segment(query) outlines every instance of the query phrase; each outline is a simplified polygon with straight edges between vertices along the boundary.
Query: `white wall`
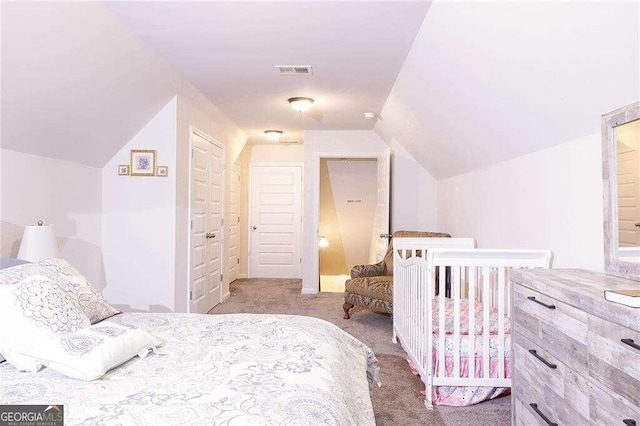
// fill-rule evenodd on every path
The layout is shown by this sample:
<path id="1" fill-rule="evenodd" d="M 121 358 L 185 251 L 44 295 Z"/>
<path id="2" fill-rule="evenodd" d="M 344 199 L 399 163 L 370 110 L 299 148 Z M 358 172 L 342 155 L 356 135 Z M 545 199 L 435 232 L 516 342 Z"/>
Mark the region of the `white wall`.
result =
<path id="1" fill-rule="evenodd" d="M 97 287 L 101 288 L 105 285 L 101 251 L 101 169 L 60 160 L 3 149 L 1 149 L 2 158 L 0 184 L 2 195 L 2 235 L 0 239 L 2 246 L 1 256 L 13 257 L 17 255 L 24 226 L 33 224 L 42 219 L 46 224 L 53 224 L 61 255 L 80 270 Z"/>
<path id="2" fill-rule="evenodd" d="M 438 183 L 439 202 L 438 207 L 439 229 L 458 237 L 474 237 L 479 248 L 551 249 L 554 254 L 553 267 L 585 268 L 595 270 L 603 270 L 603 214 L 601 160 L 601 140 L 599 132 L 591 135 L 480 170 L 443 180 Z"/>
<path id="3" fill-rule="evenodd" d="M 176 246 L 175 242 L 176 186 L 176 146 L 177 98 L 173 99 L 112 158 L 102 170 L 102 188 L 103 228 L 102 243 L 107 282 L 104 293 L 111 304 L 126 305 L 127 309 L 159 311 L 175 311 L 174 291 Z M 118 176 L 117 165 L 129 163 L 131 149 L 152 149 L 157 151 L 157 165 L 167 165 L 169 172 L 168 177 L 146 177 Z"/>
<path id="4" fill-rule="evenodd" d="M 260 144 L 258 145 L 248 145 L 247 147 L 250 151 L 250 163 L 281 163 L 286 162 L 299 163 L 303 163 L 304 159 L 304 145 L 272 145 Z"/>
<path id="5" fill-rule="evenodd" d="M 318 230 L 316 226 L 318 215 L 318 209 L 316 196 L 319 192 L 319 154 L 329 154 L 347 157 L 357 157 L 359 153 L 371 158 L 376 157 L 388 146 L 370 130 L 362 131 L 306 131 L 304 139 L 304 192 L 305 196 L 303 210 L 303 279 L 302 292 L 306 294 L 313 294 L 318 292 L 318 259 L 317 240 Z"/>
<path id="6" fill-rule="evenodd" d="M 437 181 L 393 138 L 391 142 L 392 154 L 392 160 L 391 164 L 392 172 L 391 209 L 391 228 L 392 232 L 400 230 L 427 231 L 440 232 L 437 223 Z"/>
<path id="7" fill-rule="evenodd" d="M 394 138 L 438 180 L 473 171 L 588 135 L 598 126 L 600 115 L 638 100 L 639 74 L 640 1 L 433 1 L 381 112 L 382 120 L 375 124 L 375 132 L 388 143 Z"/>

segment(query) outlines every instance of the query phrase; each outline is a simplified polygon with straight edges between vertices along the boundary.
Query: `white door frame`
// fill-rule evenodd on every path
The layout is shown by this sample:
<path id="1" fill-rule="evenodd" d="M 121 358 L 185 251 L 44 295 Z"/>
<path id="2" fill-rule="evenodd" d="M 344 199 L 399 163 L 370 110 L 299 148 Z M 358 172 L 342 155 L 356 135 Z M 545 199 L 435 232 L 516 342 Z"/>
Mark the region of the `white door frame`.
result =
<path id="1" fill-rule="evenodd" d="M 193 135 L 196 135 L 216 146 L 222 149 L 222 154 L 223 162 L 222 166 L 221 199 L 221 209 L 222 207 L 221 217 L 224 218 L 226 213 L 225 197 L 226 187 L 226 147 L 203 131 L 192 125 L 189 125 L 189 144 L 188 167 L 189 172 L 188 187 L 188 213 L 187 217 L 188 241 L 188 253 L 187 257 L 188 261 L 187 282 L 187 312 L 191 313 L 191 263 L 191 251 L 192 247 L 191 243 L 192 235 L 191 223 L 192 217 L 192 169 Z M 223 274 L 225 263 L 225 252 L 226 234 L 224 229 L 224 225 L 221 225 L 221 231 L 222 236 L 221 247 L 221 262 L 220 269 Z M 223 280 L 221 280 L 219 288 L 220 296 L 220 301 L 222 301 L 223 293 Z"/>
<path id="2" fill-rule="evenodd" d="M 313 218 L 313 228 L 315 236 L 314 241 L 314 253 L 312 257 L 312 263 L 311 267 L 316 285 L 316 294 L 320 291 L 319 268 L 319 250 L 317 250 L 319 239 L 320 193 L 320 163 L 322 158 L 332 159 L 336 158 L 373 159 L 377 160 L 381 153 L 379 149 L 378 151 L 341 152 L 314 152 L 313 167 L 314 178 L 313 183 L 313 197 L 314 201 Z M 303 293 L 307 290 L 303 286 Z"/>
<path id="3" fill-rule="evenodd" d="M 301 184 L 301 192 L 302 196 L 301 203 L 301 212 L 303 215 L 304 209 L 304 164 L 299 162 L 251 162 L 249 165 L 248 199 L 247 214 L 248 212 L 247 229 L 247 278 L 252 278 L 251 263 L 252 235 L 252 198 L 253 167 L 296 167 L 300 168 L 302 181 Z M 302 220 L 300 226 L 300 238 L 301 256 L 303 256 L 304 247 L 303 246 L 303 233 Z M 302 270 L 300 274 L 304 274 Z"/>

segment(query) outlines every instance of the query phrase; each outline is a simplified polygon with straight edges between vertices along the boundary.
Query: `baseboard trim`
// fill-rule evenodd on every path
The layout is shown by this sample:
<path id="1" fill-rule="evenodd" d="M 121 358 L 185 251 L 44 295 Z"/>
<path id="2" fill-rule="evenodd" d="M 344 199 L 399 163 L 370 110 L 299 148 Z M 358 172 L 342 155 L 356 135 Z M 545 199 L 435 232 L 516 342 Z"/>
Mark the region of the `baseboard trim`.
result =
<path id="1" fill-rule="evenodd" d="M 221 304 L 222 303 L 223 303 L 227 301 L 230 297 L 230 293 L 228 292 L 222 296 Z"/>
<path id="2" fill-rule="evenodd" d="M 241 274 L 243 273 L 239 274 L 238 278 L 241 279 L 246 279 L 248 278 L 247 274 Z"/>
<path id="3" fill-rule="evenodd" d="M 313 294 L 314 295 L 319 293 L 320 292 L 316 289 L 314 289 L 302 288 L 301 293 L 301 294 L 305 294 L 309 295 Z"/>

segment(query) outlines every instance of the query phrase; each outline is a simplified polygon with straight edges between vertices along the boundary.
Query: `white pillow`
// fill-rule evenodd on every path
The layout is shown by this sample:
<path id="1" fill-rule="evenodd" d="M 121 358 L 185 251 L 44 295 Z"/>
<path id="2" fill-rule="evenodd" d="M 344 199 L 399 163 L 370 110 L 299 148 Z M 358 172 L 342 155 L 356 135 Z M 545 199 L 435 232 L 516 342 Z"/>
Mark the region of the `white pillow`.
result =
<path id="1" fill-rule="evenodd" d="M 38 262 L 38 265 L 58 274 L 58 276 L 68 284 L 75 296 L 80 307 L 84 313 L 89 319 L 92 325 L 121 312 L 111 306 L 98 289 L 97 289 L 76 269 L 64 259 L 53 258 Z"/>
<path id="2" fill-rule="evenodd" d="M 66 284 L 66 280 L 62 280 L 60 275 L 55 271 L 49 268 L 33 263 L 25 263 L 27 264 L 18 265 L 13 267 L 0 270 L 0 285 L 13 285 L 22 282 L 25 278 L 36 275 L 44 276 L 53 281 L 62 285 Z"/>
<path id="3" fill-rule="evenodd" d="M 75 332 L 79 329 L 89 327 L 89 320 L 82 312 L 76 301 L 70 297 L 61 285 L 42 275 L 30 275 L 10 285 L 0 285 L 0 351 L 9 363 L 20 370 L 35 372 L 43 365 L 27 355 L 34 349 L 59 336 Z"/>
<path id="4" fill-rule="evenodd" d="M 86 381 L 94 380 L 103 376 L 107 371 L 120 365 L 138 355 L 144 358 L 150 350 L 161 345 L 163 341 L 145 331 L 107 322 L 103 322 L 75 332 L 50 340 L 45 344 L 36 346 L 32 352 L 28 354 L 44 365 L 69 377 Z"/>

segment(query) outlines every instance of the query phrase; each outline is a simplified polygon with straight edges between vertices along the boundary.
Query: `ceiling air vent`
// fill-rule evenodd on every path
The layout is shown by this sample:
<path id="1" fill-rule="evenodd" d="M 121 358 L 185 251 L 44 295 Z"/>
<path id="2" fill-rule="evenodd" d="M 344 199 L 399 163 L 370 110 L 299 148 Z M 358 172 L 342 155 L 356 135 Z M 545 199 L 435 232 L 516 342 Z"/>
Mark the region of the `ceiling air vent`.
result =
<path id="1" fill-rule="evenodd" d="M 290 140 L 282 139 L 278 141 L 279 144 L 290 145 L 296 144 L 300 144 L 300 141 L 298 140 L 292 139 Z"/>
<path id="2" fill-rule="evenodd" d="M 311 65 L 277 65 L 276 67 L 279 71 L 281 76 L 295 76 L 293 75 L 302 76 L 313 76 L 313 71 Z"/>

